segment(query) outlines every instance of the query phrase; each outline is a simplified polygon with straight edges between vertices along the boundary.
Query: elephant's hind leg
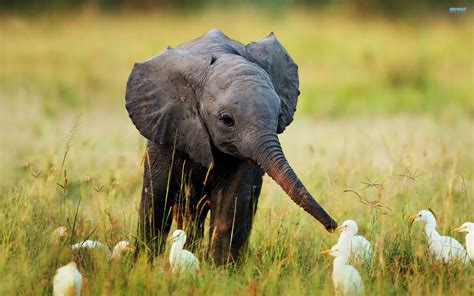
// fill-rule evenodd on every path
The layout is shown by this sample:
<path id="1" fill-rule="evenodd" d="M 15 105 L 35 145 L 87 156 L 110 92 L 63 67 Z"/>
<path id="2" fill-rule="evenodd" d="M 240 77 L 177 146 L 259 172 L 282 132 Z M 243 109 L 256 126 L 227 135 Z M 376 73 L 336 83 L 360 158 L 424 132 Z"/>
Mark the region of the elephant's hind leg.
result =
<path id="1" fill-rule="evenodd" d="M 201 245 L 204 234 L 204 226 L 207 214 L 209 210 L 209 201 L 208 197 L 205 193 L 202 180 L 200 177 L 206 172 L 200 172 L 195 169 L 194 171 L 195 177 L 193 178 L 192 174 L 193 170 L 187 166 L 183 166 L 184 170 L 179 192 L 177 200 L 174 206 L 174 215 L 177 222 L 177 229 L 183 229 L 187 235 L 186 245 L 185 246 L 187 249 L 194 250 Z"/>

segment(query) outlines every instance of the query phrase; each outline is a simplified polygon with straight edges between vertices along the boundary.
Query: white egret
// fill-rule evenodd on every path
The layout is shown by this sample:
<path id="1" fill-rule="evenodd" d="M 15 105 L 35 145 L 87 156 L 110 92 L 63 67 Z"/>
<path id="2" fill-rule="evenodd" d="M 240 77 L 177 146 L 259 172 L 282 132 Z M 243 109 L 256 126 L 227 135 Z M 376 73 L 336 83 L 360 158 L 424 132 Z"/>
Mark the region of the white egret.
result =
<path id="1" fill-rule="evenodd" d="M 422 210 L 416 215 L 408 217 L 411 223 L 416 222 L 426 222 L 424 229 L 426 235 L 429 243 L 429 248 L 432 254 L 436 260 L 440 260 L 446 263 L 450 262 L 454 260 L 459 260 L 466 264 L 470 261 L 463 246 L 456 240 L 448 236 L 442 236 L 437 232 L 436 227 L 436 220 L 435 216 L 432 211 L 428 210 Z"/>
<path id="2" fill-rule="evenodd" d="M 51 237 L 52 241 L 58 243 L 59 243 L 68 235 L 68 231 L 66 227 L 62 226 L 61 226 L 59 227 L 58 227 L 52 232 Z"/>
<path id="3" fill-rule="evenodd" d="M 127 241 L 121 241 L 115 245 L 112 251 L 112 253 L 110 259 L 111 260 L 113 261 L 120 260 L 120 259 L 122 255 L 125 251 L 131 251 L 131 252 L 135 251 L 136 247 L 129 242 Z"/>
<path id="4" fill-rule="evenodd" d="M 71 295 L 79 296 L 81 291 L 82 283 L 82 277 L 78 270 L 75 262 L 71 262 L 66 265 L 61 267 L 56 271 L 56 275 L 54 276 L 53 285 L 53 295 L 56 296 L 73 296 Z"/>
<path id="5" fill-rule="evenodd" d="M 372 251 L 371 245 L 369 241 L 360 235 L 356 235 L 358 231 L 358 227 L 357 223 L 353 220 L 346 220 L 343 224 L 336 228 L 341 231 L 340 238 L 339 236 L 338 244 L 343 244 L 347 247 L 350 252 L 350 258 L 351 256 L 356 264 L 360 264 L 364 262 L 369 262 L 371 257 Z"/>
<path id="6" fill-rule="evenodd" d="M 354 267 L 348 264 L 349 256 L 349 250 L 346 245 L 342 244 L 335 244 L 330 250 L 322 251 L 321 254 L 329 254 L 335 257 L 333 264 L 333 271 L 332 276 L 333 284 L 337 294 L 350 295 L 364 295 L 364 285 L 359 273 Z"/>
<path id="7" fill-rule="evenodd" d="M 183 249 L 183 247 L 186 241 L 186 233 L 182 230 L 176 230 L 173 234 L 168 240 L 172 240 L 173 242 L 169 258 L 170 264 L 172 268 L 173 273 L 179 272 L 178 273 L 186 272 L 195 273 L 199 268 L 199 262 L 197 258 L 190 252 Z"/>
<path id="8" fill-rule="evenodd" d="M 71 246 L 72 250 L 89 249 L 98 249 L 102 250 L 107 253 L 107 257 L 110 258 L 112 254 L 109 249 L 106 245 L 98 241 L 92 240 L 86 240 L 75 244 Z"/>
<path id="9" fill-rule="evenodd" d="M 474 261 L 474 223 L 470 222 L 465 222 L 462 226 L 454 229 L 452 230 L 459 232 L 467 232 L 465 244 L 466 244 L 466 249 L 468 254 L 471 261 Z"/>
<path id="10" fill-rule="evenodd" d="M 112 261 L 120 259 L 124 251 L 135 251 L 135 246 L 131 245 L 128 241 L 121 241 L 114 246 L 114 247 L 111 253 L 109 249 L 105 244 L 98 241 L 92 240 L 87 240 L 75 244 L 70 247 L 74 250 L 85 249 L 98 249 L 102 250 L 107 253 L 107 258 Z"/>
<path id="11" fill-rule="evenodd" d="M 53 234 L 59 238 L 66 236 L 67 236 L 68 232 L 67 228 L 63 226 L 59 226 L 61 227 L 57 227 L 54 231 Z"/>

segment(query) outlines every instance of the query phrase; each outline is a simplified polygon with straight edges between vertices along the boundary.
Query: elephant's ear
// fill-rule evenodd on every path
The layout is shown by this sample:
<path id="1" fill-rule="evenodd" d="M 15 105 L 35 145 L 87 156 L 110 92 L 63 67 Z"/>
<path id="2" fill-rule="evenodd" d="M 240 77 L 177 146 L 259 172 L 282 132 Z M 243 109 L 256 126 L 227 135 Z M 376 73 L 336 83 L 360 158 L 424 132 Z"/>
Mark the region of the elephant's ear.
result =
<path id="1" fill-rule="evenodd" d="M 296 110 L 297 99 L 299 94 L 299 90 L 298 67 L 272 32 L 266 38 L 257 42 L 252 42 L 245 46 L 245 53 L 248 59 L 262 67 L 270 76 L 275 89 L 280 98 L 281 102 L 278 124 L 278 133 L 282 133 L 286 127 L 293 121 L 293 115 Z"/>
<path id="2" fill-rule="evenodd" d="M 196 98 L 196 91 L 201 86 L 197 85 L 200 80 L 198 76 L 204 72 L 211 62 L 211 56 L 200 56 L 184 50 L 167 48 L 168 49 L 144 62 L 135 64 L 127 83 L 126 96 L 126 107 L 133 123 L 144 137 L 158 144 L 174 145 L 179 150 L 188 154 L 191 159 L 207 167 L 213 162 L 209 135 L 200 115 Z"/>

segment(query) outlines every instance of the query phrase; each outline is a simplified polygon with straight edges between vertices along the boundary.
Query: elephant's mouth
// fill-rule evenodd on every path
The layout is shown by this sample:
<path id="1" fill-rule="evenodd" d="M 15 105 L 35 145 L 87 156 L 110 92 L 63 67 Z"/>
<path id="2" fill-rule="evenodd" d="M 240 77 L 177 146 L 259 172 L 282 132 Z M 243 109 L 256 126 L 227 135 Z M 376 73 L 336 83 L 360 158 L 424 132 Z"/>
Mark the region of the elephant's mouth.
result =
<path id="1" fill-rule="evenodd" d="M 263 137 L 260 139 L 257 151 L 251 160 L 263 169 L 292 199 L 292 200 L 320 222 L 330 232 L 334 232 L 337 227 L 337 223 L 329 215 L 316 201 L 307 190 L 294 171 L 286 159 L 277 136 L 274 133 Z"/>
<path id="2" fill-rule="evenodd" d="M 239 151 L 236 144 L 238 142 L 234 141 L 225 141 L 223 142 L 216 144 L 218 145 L 214 144 L 216 146 L 214 147 L 219 147 L 217 149 L 226 154 L 228 154 L 238 158 L 240 158 Z"/>

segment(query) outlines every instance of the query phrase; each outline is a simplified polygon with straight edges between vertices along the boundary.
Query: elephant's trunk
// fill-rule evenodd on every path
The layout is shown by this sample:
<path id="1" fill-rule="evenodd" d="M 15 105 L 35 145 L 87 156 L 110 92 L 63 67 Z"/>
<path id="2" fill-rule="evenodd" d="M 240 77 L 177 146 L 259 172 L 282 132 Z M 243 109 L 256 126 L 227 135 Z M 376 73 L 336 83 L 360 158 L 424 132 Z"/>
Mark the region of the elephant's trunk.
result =
<path id="1" fill-rule="evenodd" d="M 253 158 L 262 169 L 279 184 L 284 191 L 290 196 L 292 200 L 320 222 L 328 231 L 333 232 L 337 225 L 337 224 L 316 201 L 307 190 L 294 171 L 286 159 L 277 136 L 273 134 L 261 138 L 258 142 L 258 151 Z"/>

